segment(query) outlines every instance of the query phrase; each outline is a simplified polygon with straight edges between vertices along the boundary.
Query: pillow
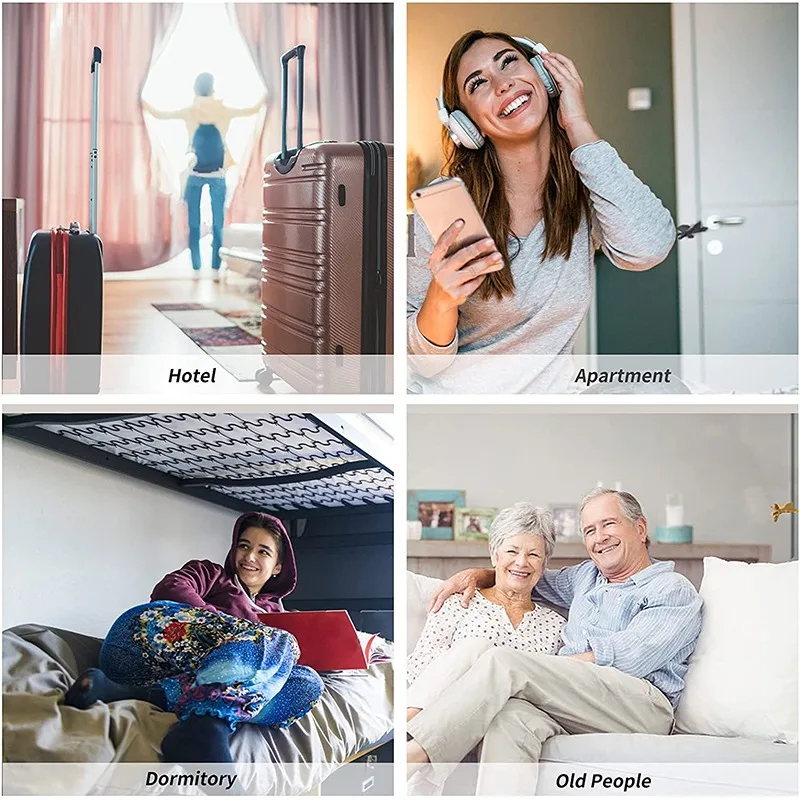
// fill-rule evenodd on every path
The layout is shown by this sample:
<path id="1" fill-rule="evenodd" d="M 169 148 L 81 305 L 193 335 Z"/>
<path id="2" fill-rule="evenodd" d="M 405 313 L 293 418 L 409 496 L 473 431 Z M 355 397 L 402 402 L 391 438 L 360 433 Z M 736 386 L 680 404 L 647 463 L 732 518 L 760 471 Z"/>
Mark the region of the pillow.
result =
<path id="1" fill-rule="evenodd" d="M 694 652 L 690 659 L 685 688 L 676 713 L 676 729 L 680 732 L 798 743 L 797 705 L 798 701 L 798 567 L 796 562 L 777 564 L 749 564 L 706 557 L 700 593 L 704 601 L 702 629 Z"/>
<path id="2" fill-rule="evenodd" d="M 434 594 L 442 584 L 442 580 L 419 575 L 407 570 L 407 653 L 411 653 L 423 629 L 426 619 L 428 606 Z"/>

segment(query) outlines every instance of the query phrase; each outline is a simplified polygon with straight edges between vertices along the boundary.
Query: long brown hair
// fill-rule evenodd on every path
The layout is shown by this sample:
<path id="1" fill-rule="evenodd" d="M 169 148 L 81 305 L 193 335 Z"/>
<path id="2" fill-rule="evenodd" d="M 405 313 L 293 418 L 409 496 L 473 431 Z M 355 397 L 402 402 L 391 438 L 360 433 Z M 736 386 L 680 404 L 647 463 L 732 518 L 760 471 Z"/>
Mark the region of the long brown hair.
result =
<path id="1" fill-rule="evenodd" d="M 511 214 L 503 175 L 494 145 L 487 139 L 481 149 L 473 150 L 456 146 L 445 129 L 443 133 L 444 164 L 442 174 L 449 177 L 457 176 L 463 180 L 504 260 L 504 268 L 500 271 L 487 274 L 479 289 L 481 297 L 486 300 L 494 296 L 501 299 L 514 293 L 515 287 L 510 265 L 519 250 L 519 240 L 511 230 Z M 566 133 L 557 122 L 558 100 L 551 99 L 548 106 L 551 135 L 550 158 L 543 194 L 543 213 L 545 232 L 544 259 L 559 255 L 569 259 L 574 238 L 583 219 L 589 219 L 589 195 L 570 159 L 571 147 Z M 452 46 L 445 63 L 443 78 L 444 101 L 449 112 L 460 107 L 457 74 L 461 58 L 475 42 L 485 38 L 500 39 L 529 59 L 534 53 L 506 33 L 474 30 L 465 34 Z M 513 256 L 509 255 L 508 239 L 514 237 L 517 246 Z"/>

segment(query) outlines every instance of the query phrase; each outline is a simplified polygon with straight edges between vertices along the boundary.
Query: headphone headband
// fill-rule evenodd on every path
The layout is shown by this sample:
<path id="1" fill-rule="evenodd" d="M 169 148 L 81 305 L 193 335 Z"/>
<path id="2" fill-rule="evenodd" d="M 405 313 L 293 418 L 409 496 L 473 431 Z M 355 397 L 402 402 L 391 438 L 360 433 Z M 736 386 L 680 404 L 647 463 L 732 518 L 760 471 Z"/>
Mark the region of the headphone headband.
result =
<path id="1" fill-rule="evenodd" d="M 513 39 L 520 44 L 528 47 L 535 53 L 540 55 L 549 52 L 547 48 L 543 44 L 534 42 L 534 41 L 525 37 L 518 37 L 514 36 Z"/>
<path id="2" fill-rule="evenodd" d="M 437 100 L 437 114 L 439 119 L 443 125 L 447 126 L 449 114 L 444 103 L 443 90 L 443 86 L 442 84 Z"/>

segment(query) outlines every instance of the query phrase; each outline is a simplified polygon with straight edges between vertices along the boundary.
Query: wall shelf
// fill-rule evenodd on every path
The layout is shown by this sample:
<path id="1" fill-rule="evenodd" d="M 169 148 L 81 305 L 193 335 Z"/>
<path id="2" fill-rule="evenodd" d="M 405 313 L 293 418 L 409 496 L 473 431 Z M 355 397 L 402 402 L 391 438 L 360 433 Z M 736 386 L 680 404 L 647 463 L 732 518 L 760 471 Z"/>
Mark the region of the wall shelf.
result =
<path id="1" fill-rule="evenodd" d="M 463 569 L 490 566 L 487 542 L 427 540 L 407 540 L 407 566 L 412 572 L 437 578 L 447 578 Z M 705 543 L 700 542 L 685 545 L 652 543 L 650 553 L 654 559 L 674 561 L 677 572 L 686 575 L 697 588 L 702 578 L 703 557 L 715 557 L 726 560 L 752 563 L 772 561 L 772 549 L 770 545 L 760 544 L 745 544 Z M 587 559 L 587 553 L 582 543 L 559 542 L 549 564 L 552 569 L 576 564 Z"/>

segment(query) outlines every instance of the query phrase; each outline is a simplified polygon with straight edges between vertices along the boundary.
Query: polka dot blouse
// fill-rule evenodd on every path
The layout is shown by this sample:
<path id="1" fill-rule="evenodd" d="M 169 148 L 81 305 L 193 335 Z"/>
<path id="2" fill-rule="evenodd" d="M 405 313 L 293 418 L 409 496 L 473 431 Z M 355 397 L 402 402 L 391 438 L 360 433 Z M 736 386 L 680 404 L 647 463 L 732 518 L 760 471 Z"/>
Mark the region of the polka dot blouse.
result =
<path id="1" fill-rule="evenodd" d="M 407 675 L 409 684 L 414 682 L 425 668 L 438 656 L 450 648 L 454 643 L 467 638 L 483 638 L 497 646 L 511 647 L 522 652 L 556 654 L 562 645 L 561 632 L 566 620 L 554 611 L 539 605 L 525 614 L 518 628 L 514 628 L 503 607 L 488 600 L 477 591 L 467 609 L 461 606 L 461 594 L 454 594 L 446 600 L 439 612 L 428 615 L 425 626 L 409 659 Z"/>

